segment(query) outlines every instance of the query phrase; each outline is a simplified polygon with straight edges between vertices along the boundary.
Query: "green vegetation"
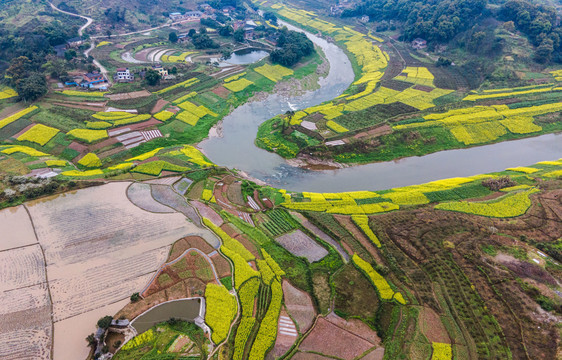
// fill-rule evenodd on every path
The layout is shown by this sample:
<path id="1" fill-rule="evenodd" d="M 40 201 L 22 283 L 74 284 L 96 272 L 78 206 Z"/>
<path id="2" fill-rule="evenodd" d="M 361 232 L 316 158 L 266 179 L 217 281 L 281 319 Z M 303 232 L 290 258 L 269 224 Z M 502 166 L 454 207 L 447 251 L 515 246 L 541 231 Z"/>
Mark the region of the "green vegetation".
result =
<path id="1" fill-rule="evenodd" d="M 140 359 L 144 360 L 155 359 L 178 360 L 186 358 L 181 354 L 188 353 L 192 355 L 188 359 L 206 359 L 208 342 L 202 329 L 192 323 L 181 321 L 174 319 L 168 321 L 157 325 L 126 343 L 118 353 L 113 357 L 118 360 L 136 360 Z"/>

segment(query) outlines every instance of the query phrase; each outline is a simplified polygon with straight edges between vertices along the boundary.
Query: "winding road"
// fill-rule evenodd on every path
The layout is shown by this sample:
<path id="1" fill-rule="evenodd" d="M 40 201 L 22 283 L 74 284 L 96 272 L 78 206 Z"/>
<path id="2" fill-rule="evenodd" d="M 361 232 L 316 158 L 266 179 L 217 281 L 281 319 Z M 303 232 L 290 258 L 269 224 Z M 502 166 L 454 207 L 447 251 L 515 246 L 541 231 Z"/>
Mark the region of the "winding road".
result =
<path id="1" fill-rule="evenodd" d="M 86 24 L 81 27 L 78 31 L 78 35 L 81 37 L 83 34 L 84 30 L 88 27 L 93 23 L 93 19 L 89 17 L 69 12 L 60 9 L 53 4 L 49 1 L 50 6 L 54 10 L 68 15 L 77 17 L 87 20 Z M 111 85 L 111 76 L 109 76 L 109 72 L 107 70 L 100 62 L 93 58 L 94 65 L 98 67 L 100 71 L 108 81 Z M 90 47 L 84 53 L 84 57 L 88 58 L 90 53 L 95 47 L 94 42 L 90 42 Z"/>

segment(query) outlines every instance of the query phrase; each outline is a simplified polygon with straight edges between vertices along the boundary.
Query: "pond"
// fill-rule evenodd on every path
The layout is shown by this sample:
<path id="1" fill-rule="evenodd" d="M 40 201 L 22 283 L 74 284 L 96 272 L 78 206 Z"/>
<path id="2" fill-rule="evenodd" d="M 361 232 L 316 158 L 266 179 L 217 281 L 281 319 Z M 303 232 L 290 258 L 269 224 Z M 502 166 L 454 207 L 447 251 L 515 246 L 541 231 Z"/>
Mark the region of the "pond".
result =
<path id="1" fill-rule="evenodd" d="M 223 62 L 233 65 L 242 65 L 251 64 L 259 61 L 268 56 L 269 52 L 261 49 L 253 48 L 248 48 L 233 52 L 231 56 Z"/>
<path id="2" fill-rule="evenodd" d="M 131 324 L 139 334 L 143 333 L 155 325 L 173 318 L 179 319 L 192 322 L 199 316 L 203 317 L 201 302 L 201 298 L 192 298 L 190 299 L 182 299 L 169 301 L 158 305 L 148 310 L 133 320 Z"/>
<path id="3" fill-rule="evenodd" d="M 530 138 L 465 149 L 443 151 L 420 157 L 413 157 L 387 162 L 364 165 L 335 170 L 310 171 L 289 165 L 283 158 L 255 146 L 254 141 L 260 124 L 276 115 L 284 113 L 288 110 L 296 110 L 316 105 L 339 96 L 355 78 L 349 60 L 343 51 L 335 45 L 309 33 L 305 32 L 310 39 L 323 50 L 330 64 L 329 74 L 319 81 L 320 88 L 298 97 L 284 98 L 276 94 L 271 94 L 257 102 L 249 102 L 237 108 L 222 120 L 222 137 L 211 137 L 200 144 L 201 149 L 216 164 L 238 169 L 257 179 L 264 181 L 272 186 L 294 191 L 329 192 L 336 192 L 362 190 L 378 190 L 411 185 L 452 177 L 473 175 L 490 172 L 501 171 L 508 167 L 528 165 L 544 160 L 554 160 L 562 157 L 562 135 L 551 134 Z M 291 30 L 301 30 L 283 22 Z"/>

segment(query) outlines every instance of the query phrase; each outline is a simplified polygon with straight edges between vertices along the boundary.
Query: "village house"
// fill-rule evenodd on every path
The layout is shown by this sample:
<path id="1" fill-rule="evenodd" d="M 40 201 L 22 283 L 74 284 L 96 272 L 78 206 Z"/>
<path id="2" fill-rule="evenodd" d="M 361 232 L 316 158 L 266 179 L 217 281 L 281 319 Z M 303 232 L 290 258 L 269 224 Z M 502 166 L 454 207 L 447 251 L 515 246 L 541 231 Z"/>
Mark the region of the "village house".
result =
<path id="1" fill-rule="evenodd" d="M 168 75 L 168 70 L 164 68 L 163 68 L 161 64 L 154 64 L 156 65 L 152 65 L 152 69 L 158 72 L 159 74 L 162 78 L 166 78 Z"/>
<path id="2" fill-rule="evenodd" d="M 129 72 L 131 71 L 127 68 L 118 68 L 115 75 L 114 76 L 114 80 L 117 82 L 129 82 L 134 81 L 134 75 Z"/>
<path id="3" fill-rule="evenodd" d="M 186 13 L 182 14 L 178 12 L 170 13 L 169 16 L 172 21 L 195 21 L 199 20 L 204 17 L 204 13 L 200 11 L 187 11 Z"/>
<path id="4" fill-rule="evenodd" d="M 94 85 L 106 82 L 106 80 L 102 74 L 96 71 L 93 72 L 84 74 L 83 74 L 82 78 L 82 82 L 79 84 L 81 87 L 88 88 L 92 88 L 95 86 Z"/>
<path id="5" fill-rule="evenodd" d="M 207 3 L 203 3 L 199 5 L 199 9 L 204 12 L 208 14 L 214 13 L 214 9 L 208 4 Z"/>
<path id="6" fill-rule="evenodd" d="M 69 39 L 66 43 L 66 48 L 76 48 L 83 44 L 84 42 L 84 40 L 83 39 L 79 37 L 74 37 L 76 38 Z"/>
<path id="7" fill-rule="evenodd" d="M 174 12 L 169 14 L 169 18 L 173 21 L 178 21 L 182 19 L 183 15 L 179 12 Z"/>
<path id="8" fill-rule="evenodd" d="M 415 49 L 421 49 L 426 48 L 427 44 L 427 41 L 423 39 L 419 38 L 417 38 L 412 41 L 412 47 Z"/>
<path id="9" fill-rule="evenodd" d="M 234 12 L 235 10 L 235 8 L 231 6 L 226 6 L 222 8 L 222 11 L 224 15 L 228 15 Z"/>

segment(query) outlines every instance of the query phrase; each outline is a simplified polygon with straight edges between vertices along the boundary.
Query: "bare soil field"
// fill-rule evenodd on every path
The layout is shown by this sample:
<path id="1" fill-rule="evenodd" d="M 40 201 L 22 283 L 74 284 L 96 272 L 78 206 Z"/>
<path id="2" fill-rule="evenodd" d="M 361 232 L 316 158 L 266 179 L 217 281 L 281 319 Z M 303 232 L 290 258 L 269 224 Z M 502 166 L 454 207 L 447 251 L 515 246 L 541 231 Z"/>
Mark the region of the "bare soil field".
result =
<path id="1" fill-rule="evenodd" d="M 149 184 L 139 183 L 132 183 L 127 189 L 127 196 L 131 202 L 140 208 L 146 211 L 157 213 L 171 213 L 175 212 L 171 208 L 160 203 L 153 199 L 151 192 L 151 187 Z"/>
<path id="2" fill-rule="evenodd" d="M 37 242 L 30 219 L 23 205 L 0 210 L 0 233 L 3 234 L 0 241 L 0 251 L 6 250 L 12 248 L 25 246 L 33 244 Z M 17 232 L 12 230 L 17 228 Z M 8 231 L 10 228 L 12 231 Z"/>
<path id="3" fill-rule="evenodd" d="M 133 205 L 126 196 L 127 182 L 115 183 L 50 197 L 27 204 L 36 229 L 39 242 L 45 253 L 50 290 L 53 301 L 53 318 L 55 322 L 55 339 L 61 339 L 56 329 L 64 328 L 57 324 L 71 321 L 91 313 L 92 321 L 78 321 L 70 335 L 61 341 L 55 340 L 54 349 L 57 359 L 75 359 L 85 357 L 88 352 L 84 338 L 92 331 L 98 317 L 116 312 L 123 304 L 106 313 L 106 306 L 128 300 L 131 294 L 143 288 L 154 273 L 167 258 L 171 244 L 178 239 L 192 234 L 201 235 L 203 231 L 187 221 L 182 214 L 158 214 L 147 212 Z"/>
<path id="4" fill-rule="evenodd" d="M 313 353 L 299 352 L 292 357 L 293 360 L 326 360 L 333 359 L 332 357 L 328 357 Z"/>
<path id="5" fill-rule="evenodd" d="M 30 219 L 24 206 L 20 206 L 0 211 L 0 234 L 11 234 L 3 237 L 1 242 L 0 259 L 0 353 L 3 359 L 9 360 L 32 359 L 51 359 L 52 337 L 51 302 L 49 296 L 49 291 L 46 281 L 45 262 L 41 248 L 37 242 Z"/>
<path id="6" fill-rule="evenodd" d="M 205 217 L 209 219 L 214 224 L 218 226 L 221 226 L 224 222 L 221 216 L 218 214 L 211 208 L 204 204 L 200 202 L 195 200 L 196 201 L 190 201 L 190 205 L 191 204 L 198 210 L 202 217 Z"/>
<path id="7" fill-rule="evenodd" d="M 290 233 L 277 237 L 276 240 L 280 245 L 293 254 L 300 257 L 306 257 L 309 262 L 316 262 L 328 255 L 328 251 L 311 238 L 305 234 L 301 230 L 297 230 Z"/>
<path id="8" fill-rule="evenodd" d="M 307 293 L 294 287 L 287 280 L 282 282 L 284 302 L 288 312 L 297 323 L 298 329 L 300 333 L 305 333 L 313 323 L 316 315 L 312 300 Z"/>
<path id="9" fill-rule="evenodd" d="M 150 96 L 152 94 L 146 90 L 141 90 L 143 91 L 138 91 L 127 93 L 114 94 L 110 95 L 105 96 L 111 100 L 116 101 L 123 100 L 132 99 Z"/>
<path id="10" fill-rule="evenodd" d="M 357 357 L 374 346 L 373 344 L 335 325 L 324 318 L 319 318 L 312 331 L 303 341 L 299 346 L 299 350 L 306 351 L 311 351 L 322 354 L 347 360 L 351 360 Z"/>
<path id="11" fill-rule="evenodd" d="M 359 319 L 351 319 L 347 320 L 337 315 L 333 312 L 332 312 L 326 316 L 326 320 L 339 327 L 343 329 L 348 331 L 353 334 L 360 337 L 365 340 L 368 341 L 374 345 L 381 346 L 381 340 L 375 331 Z"/>
<path id="12" fill-rule="evenodd" d="M 151 185 L 152 193 L 152 197 L 158 202 L 168 206 L 183 214 L 190 219 L 194 223 L 199 226 L 201 226 L 201 220 L 199 216 L 193 207 L 189 205 L 184 197 L 178 194 L 173 190 L 171 186 L 163 185 Z M 206 238 L 211 242 L 211 238 L 207 236 Z M 213 244 L 215 245 L 218 243 L 214 240 Z"/>
<path id="13" fill-rule="evenodd" d="M 161 99 L 159 99 L 156 103 L 151 111 L 151 114 L 154 114 L 160 111 L 165 106 L 170 103 L 168 101 Z"/>
<path id="14" fill-rule="evenodd" d="M 445 328 L 438 315 L 434 310 L 428 307 L 423 307 L 420 312 L 419 316 L 419 320 L 420 328 L 422 332 L 427 338 L 431 342 L 450 343 L 450 339 Z"/>
<path id="15" fill-rule="evenodd" d="M 331 245 L 337 250 L 340 255 L 346 262 L 349 261 L 350 257 L 338 242 L 333 239 L 328 235 L 321 230 L 302 215 L 302 214 L 294 212 L 289 212 L 299 220 L 302 224 L 306 228 L 319 238 L 325 241 Z"/>
<path id="16" fill-rule="evenodd" d="M 173 261 L 182 254 L 188 249 L 192 248 L 196 248 L 200 250 L 204 253 L 208 255 L 216 250 L 208 244 L 204 239 L 198 236 L 189 236 L 179 240 L 173 244 L 172 249 L 170 253 L 168 261 Z"/>
<path id="17" fill-rule="evenodd" d="M 294 335 L 291 330 L 296 326 L 289 317 L 286 311 L 283 308 L 280 313 L 277 337 L 273 349 L 267 354 L 266 359 L 271 360 L 278 358 L 287 352 L 293 345 L 296 341 L 298 334 L 295 329 Z"/>

